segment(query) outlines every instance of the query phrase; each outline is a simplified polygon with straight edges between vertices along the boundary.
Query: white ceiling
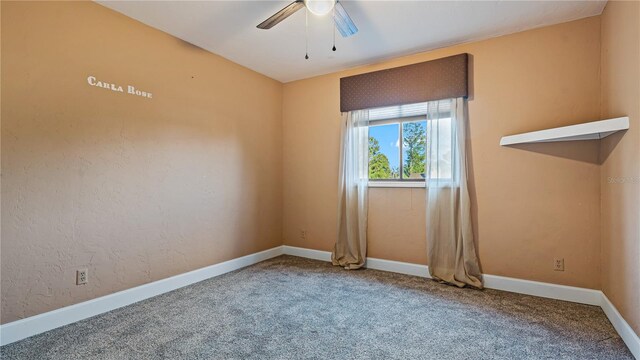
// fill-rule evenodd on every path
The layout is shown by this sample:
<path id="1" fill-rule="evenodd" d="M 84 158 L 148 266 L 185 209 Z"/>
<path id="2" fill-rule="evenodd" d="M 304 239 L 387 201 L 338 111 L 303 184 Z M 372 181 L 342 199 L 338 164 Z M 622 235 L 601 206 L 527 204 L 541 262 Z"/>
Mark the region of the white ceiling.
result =
<path id="1" fill-rule="evenodd" d="M 357 35 L 344 39 L 337 33 L 337 52 L 331 52 L 333 30 L 330 16 L 320 17 L 309 14 L 309 60 L 305 60 L 305 11 L 301 10 L 269 30 L 256 29 L 256 25 L 292 1 L 97 1 L 103 5 L 277 80 L 286 82 L 332 72 L 399 56 L 470 41 L 484 39 L 601 14 L 607 1 L 352 1 L 344 0 L 343 5 L 359 29 Z"/>

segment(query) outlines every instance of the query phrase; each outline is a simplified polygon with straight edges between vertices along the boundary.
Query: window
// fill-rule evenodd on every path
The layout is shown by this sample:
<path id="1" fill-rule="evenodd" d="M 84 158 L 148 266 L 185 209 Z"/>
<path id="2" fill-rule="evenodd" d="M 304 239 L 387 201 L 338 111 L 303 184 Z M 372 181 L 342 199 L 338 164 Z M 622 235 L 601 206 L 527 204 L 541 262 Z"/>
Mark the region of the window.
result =
<path id="1" fill-rule="evenodd" d="M 374 123 L 369 125 L 369 180 L 398 180 L 423 181 L 425 177 L 426 127 L 426 120 L 408 121 L 398 119 L 392 122 Z"/>
<path id="2" fill-rule="evenodd" d="M 427 103 L 414 104 L 374 109 L 369 110 L 369 186 L 398 187 L 423 187 L 425 181 L 427 142 L 427 121 L 437 121 L 436 126 L 432 126 L 433 131 L 438 131 L 437 137 L 446 141 L 451 139 L 451 125 L 448 104 L 440 107 L 438 116 L 432 117 L 440 120 L 427 120 Z M 432 153 L 430 161 L 438 161 L 438 178 L 451 178 L 450 151 Z"/>
<path id="3" fill-rule="evenodd" d="M 369 126 L 369 180 L 387 180 L 400 179 L 400 153 L 398 144 L 400 124 L 396 123 L 388 124 Z"/>

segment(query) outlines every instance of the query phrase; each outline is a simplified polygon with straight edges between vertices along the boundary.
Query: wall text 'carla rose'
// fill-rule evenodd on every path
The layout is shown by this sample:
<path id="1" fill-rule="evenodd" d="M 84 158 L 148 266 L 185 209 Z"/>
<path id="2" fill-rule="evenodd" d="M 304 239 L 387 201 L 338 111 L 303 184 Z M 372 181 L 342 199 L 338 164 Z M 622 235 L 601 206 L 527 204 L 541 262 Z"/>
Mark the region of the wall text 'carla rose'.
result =
<path id="1" fill-rule="evenodd" d="M 125 93 L 125 89 L 123 87 L 116 84 L 99 80 L 94 76 L 87 76 L 87 83 L 92 86 L 111 90 L 117 92 Z M 152 99 L 152 93 L 145 91 L 140 90 L 131 85 L 126 85 L 126 93 L 132 95 L 140 96 L 142 97 Z"/>

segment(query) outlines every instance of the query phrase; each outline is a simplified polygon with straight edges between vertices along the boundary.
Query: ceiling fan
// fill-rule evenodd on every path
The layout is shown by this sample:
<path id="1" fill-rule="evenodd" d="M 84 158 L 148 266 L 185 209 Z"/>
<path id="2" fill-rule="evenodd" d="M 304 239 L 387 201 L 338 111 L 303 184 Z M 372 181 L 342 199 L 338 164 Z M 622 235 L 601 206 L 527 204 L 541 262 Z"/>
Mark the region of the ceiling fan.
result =
<path id="1" fill-rule="evenodd" d="M 353 35 L 359 31 L 340 2 L 336 0 L 296 0 L 261 23 L 256 27 L 262 29 L 269 29 L 279 23 L 299 10 L 305 7 L 313 14 L 321 16 L 329 14 L 333 9 L 333 19 L 338 30 L 343 37 L 347 37 Z"/>

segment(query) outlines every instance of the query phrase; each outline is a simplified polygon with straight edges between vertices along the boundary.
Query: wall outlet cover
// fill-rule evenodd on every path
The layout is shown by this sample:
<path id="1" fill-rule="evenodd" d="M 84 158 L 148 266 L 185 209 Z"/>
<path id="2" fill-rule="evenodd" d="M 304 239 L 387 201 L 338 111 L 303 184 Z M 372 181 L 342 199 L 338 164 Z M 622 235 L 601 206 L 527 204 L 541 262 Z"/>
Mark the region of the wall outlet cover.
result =
<path id="1" fill-rule="evenodd" d="M 76 275 L 76 285 L 80 285 L 85 284 L 88 282 L 88 269 L 78 269 Z"/>

